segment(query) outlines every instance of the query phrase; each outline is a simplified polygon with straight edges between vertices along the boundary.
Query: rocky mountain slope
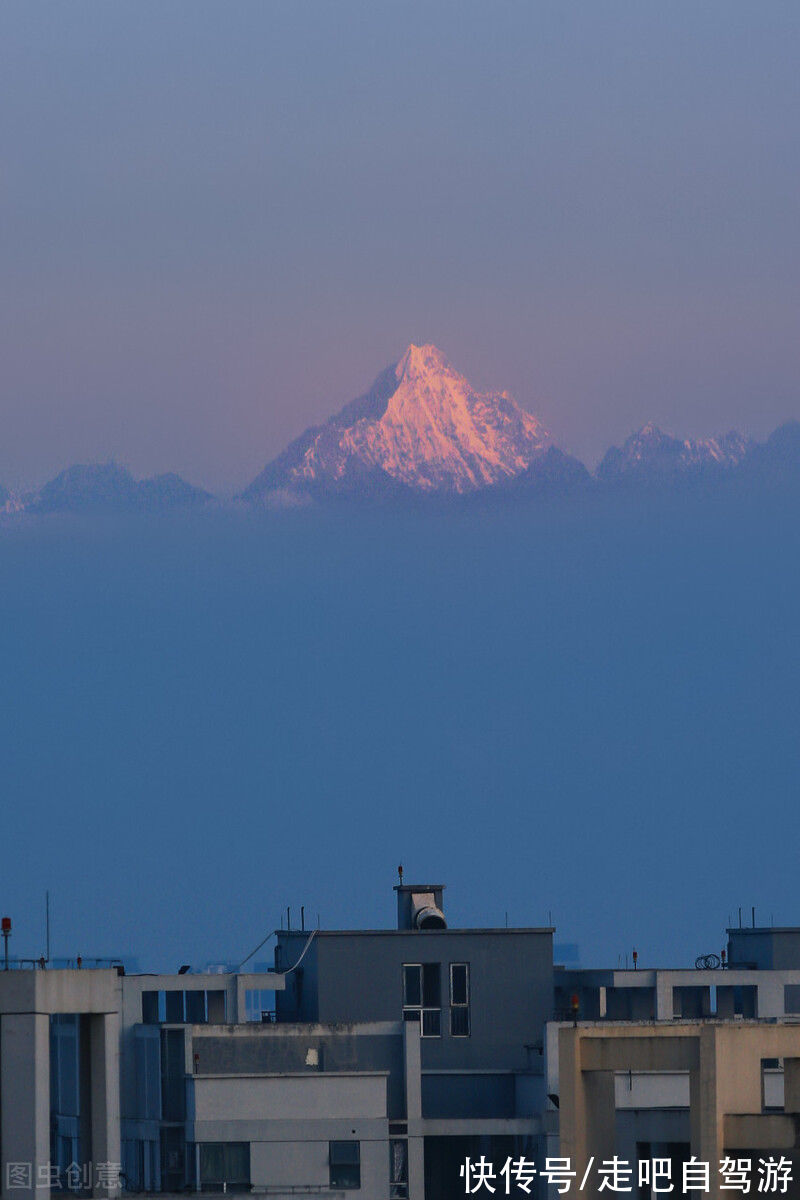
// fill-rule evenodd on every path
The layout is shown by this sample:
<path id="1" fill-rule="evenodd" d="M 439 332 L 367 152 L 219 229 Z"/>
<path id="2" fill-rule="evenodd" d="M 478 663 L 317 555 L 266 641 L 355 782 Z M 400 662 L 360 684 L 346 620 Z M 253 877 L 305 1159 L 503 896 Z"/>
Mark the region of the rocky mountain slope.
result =
<path id="1" fill-rule="evenodd" d="M 108 511 L 112 512 L 162 510 L 206 503 L 211 498 L 210 494 L 189 484 L 176 474 L 169 473 L 137 481 L 128 470 L 114 463 L 71 466 L 63 471 L 35 493 L 20 499 L 19 506 L 21 510 L 37 513 Z"/>
<path id="2" fill-rule="evenodd" d="M 679 439 L 666 434 L 653 423 L 648 423 L 625 441 L 621 447 L 610 447 L 597 469 L 597 476 L 601 481 L 642 480 L 657 480 L 680 474 L 712 469 L 730 469 L 738 466 L 744 461 L 752 444 L 746 437 L 734 431 L 718 437 L 703 439 Z"/>
<path id="3" fill-rule="evenodd" d="M 515 478 L 525 472 L 554 445 L 551 437 L 536 417 L 519 406 L 507 392 L 477 392 L 434 345 L 411 345 L 396 365 L 382 372 L 367 393 L 350 403 L 323 425 L 310 428 L 264 469 L 242 495 L 249 501 L 263 500 L 277 493 L 319 494 L 405 490 L 465 494 Z"/>

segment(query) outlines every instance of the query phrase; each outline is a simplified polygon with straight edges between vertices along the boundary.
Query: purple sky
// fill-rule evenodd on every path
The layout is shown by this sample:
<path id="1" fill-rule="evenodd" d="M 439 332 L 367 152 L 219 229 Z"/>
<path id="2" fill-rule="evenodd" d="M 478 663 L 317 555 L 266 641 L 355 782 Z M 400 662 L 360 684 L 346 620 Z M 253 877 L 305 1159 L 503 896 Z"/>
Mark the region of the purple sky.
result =
<path id="1" fill-rule="evenodd" d="M 359 392 L 413 340 L 433 340 L 475 384 L 506 388 L 544 419 L 562 445 L 590 460 L 650 417 L 674 432 L 699 435 L 734 426 L 758 435 L 800 412 L 800 229 L 800 9 L 795 2 L 630 2 L 363 1 L 53 3 L 7 0 L 0 9 L 0 482 L 16 486 L 38 483 L 69 463 L 115 457 L 139 474 L 171 469 L 216 490 L 241 488 L 294 435 Z"/>

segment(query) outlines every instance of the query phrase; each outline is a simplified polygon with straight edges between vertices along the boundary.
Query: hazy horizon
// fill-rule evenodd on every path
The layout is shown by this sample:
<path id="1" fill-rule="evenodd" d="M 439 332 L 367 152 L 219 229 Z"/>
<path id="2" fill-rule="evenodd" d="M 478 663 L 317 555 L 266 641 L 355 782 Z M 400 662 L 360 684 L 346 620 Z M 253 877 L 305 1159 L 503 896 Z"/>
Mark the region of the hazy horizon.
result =
<path id="1" fill-rule="evenodd" d="M 141 473 L 134 471 L 126 457 L 112 456 L 104 459 L 77 460 L 65 464 L 54 471 L 54 477 L 63 470 L 76 465 L 92 465 L 106 463 L 113 463 L 129 470 L 137 477 L 148 477 L 149 471 Z M 252 477 L 240 482 L 234 486 L 223 486 L 215 492 L 202 480 L 191 478 L 186 481 L 207 490 L 221 500 L 228 500 L 236 498 L 246 485 L 252 482 Z M 52 478 L 48 477 L 18 482 L 13 491 L 23 495 L 26 491 L 34 491 Z M 614 444 L 610 442 L 593 456 L 580 459 L 590 472 L 594 472 L 608 449 Z M 769 426 L 756 435 L 746 428 L 738 428 L 738 432 L 757 441 L 763 440 L 779 426 Z M 730 432 L 732 427 L 723 425 L 714 430 L 706 430 L 704 436 L 713 436 Z M 669 436 L 683 438 L 687 435 L 684 430 L 662 429 Z M 640 431 L 643 426 L 638 426 L 619 438 L 619 445 L 623 444 L 628 437 Z M 320 415 L 319 422 L 323 424 L 327 417 L 334 415 L 338 408 L 330 413 Z M 279 450 L 261 465 L 264 466 L 286 447 L 282 445 Z M 558 441 L 556 436 L 555 441 L 559 448 L 570 452 L 568 447 Z M 174 473 L 172 468 L 166 468 L 164 472 L 154 472 L 151 474 Z M 790 416 L 778 425 L 798 419 Z M 306 430 L 298 430 L 289 440 L 298 434 Z M 657 422 L 648 421 L 644 424 L 657 424 Z M 368 391 L 366 384 L 361 391 Z M 348 399 L 356 399 L 355 395 Z M 0 480 L 0 488 L 4 482 Z M 386 365 L 393 366 L 394 362 Z"/>
<path id="2" fill-rule="evenodd" d="M 342 510 L 138 518 L 57 518 L 5 527 L 0 543 L 5 713 L 1 752 L 7 854 L 3 907 L 14 921 L 13 954 L 41 954 L 45 889 L 52 891 L 54 956 L 134 954 L 145 969 L 243 958 L 291 906 L 326 927 L 392 924 L 397 863 L 403 862 L 406 880 L 442 881 L 453 925 L 557 924 L 557 941 L 579 942 L 583 963 L 610 966 L 636 946 L 640 964 L 691 964 L 698 953 L 719 952 L 726 921 L 753 904 L 764 923 L 799 924 L 792 838 L 774 836 L 795 821 L 798 739 L 796 615 L 800 598 L 798 523 L 784 497 L 719 494 L 700 502 L 691 497 L 529 503 L 494 512 L 430 513 Z"/>

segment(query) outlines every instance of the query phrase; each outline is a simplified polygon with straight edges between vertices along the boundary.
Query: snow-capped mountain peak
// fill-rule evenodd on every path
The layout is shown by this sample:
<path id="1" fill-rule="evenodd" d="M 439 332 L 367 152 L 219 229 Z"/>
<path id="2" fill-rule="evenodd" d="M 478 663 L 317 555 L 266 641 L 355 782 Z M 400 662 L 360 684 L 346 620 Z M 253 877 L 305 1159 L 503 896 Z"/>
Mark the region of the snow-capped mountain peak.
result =
<path id="1" fill-rule="evenodd" d="M 278 490 L 317 490 L 321 488 L 384 483 L 424 491 L 468 492 L 513 478 L 528 468 L 553 442 L 537 418 L 522 408 L 505 392 L 477 392 L 433 344 L 410 344 L 395 366 L 383 372 L 366 395 L 353 402 L 322 426 L 309 429 L 247 489 L 246 498 L 254 498 Z"/>

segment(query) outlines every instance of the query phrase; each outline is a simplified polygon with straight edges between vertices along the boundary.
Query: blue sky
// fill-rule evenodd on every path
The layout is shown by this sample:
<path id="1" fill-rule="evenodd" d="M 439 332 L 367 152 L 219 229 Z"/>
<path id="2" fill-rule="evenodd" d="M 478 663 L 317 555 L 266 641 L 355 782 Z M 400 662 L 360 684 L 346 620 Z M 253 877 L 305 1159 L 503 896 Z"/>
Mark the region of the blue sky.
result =
<path id="1" fill-rule="evenodd" d="M 296 433 L 363 389 L 412 340 L 434 340 L 476 384 L 506 388 L 542 417 L 565 447 L 590 459 L 651 417 L 672 431 L 700 435 L 735 426 L 757 435 L 800 412 L 798 393 L 800 272 L 796 198 L 800 190 L 800 12 L 795 3 L 507 2 L 301 2 L 44 3 L 10 0 L 0 10 L 0 362 L 0 480 L 14 486 L 39 482 L 68 463 L 116 457 L 140 474 L 172 468 L 213 489 L 239 489 Z"/>
<path id="2" fill-rule="evenodd" d="M 0 483 L 37 484 L 71 462 L 115 458 L 142 474 L 172 469 L 211 489 L 239 490 L 292 436 L 358 393 L 412 341 L 435 341 L 475 384 L 507 389 L 544 419 L 563 446 L 590 459 L 649 419 L 690 436 L 738 426 L 758 436 L 799 413 L 800 7 L 795 3 L 495 0 L 63 3 L 5 0 L 0 18 Z M 560 940 L 579 942 L 584 962 L 614 964 L 636 945 L 643 966 L 717 951 L 738 904 L 778 923 L 797 921 L 795 828 L 798 768 L 798 519 L 784 498 L 720 493 L 702 502 L 681 497 L 633 507 L 595 500 L 481 513 L 208 513 L 155 520 L 19 520 L 0 527 L 0 659 L 3 665 L 4 910 L 14 917 L 15 953 L 41 953 L 44 889 L 53 894 L 55 954 L 133 953 L 147 966 L 242 958 L 291 904 L 331 925 L 391 922 L 394 874 L 443 880 L 454 924 L 557 923 Z"/>

